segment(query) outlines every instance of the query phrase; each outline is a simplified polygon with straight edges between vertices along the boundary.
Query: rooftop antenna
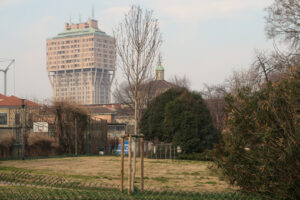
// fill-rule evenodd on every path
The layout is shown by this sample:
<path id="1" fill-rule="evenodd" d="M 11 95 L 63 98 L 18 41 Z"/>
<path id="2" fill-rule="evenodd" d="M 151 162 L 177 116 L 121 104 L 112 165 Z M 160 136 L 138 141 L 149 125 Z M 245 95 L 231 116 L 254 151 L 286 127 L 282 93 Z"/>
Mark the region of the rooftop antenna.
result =
<path id="1" fill-rule="evenodd" d="M 69 23 L 72 24 L 71 16 L 69 16 Z"/>
<path id="2" fill-rule="evenodd" d="M 94 5 L 92 5 L 92 19 L 94 19 Z"/>
<path id="3" fill-rule="evenodd" d="M 6 97 L 7 93 L 7 72 L 9 68 L 15 61 L 14 59 L 9 59 L 10 62 L 9 63 L 5 69 L 4 70 L 0 69 L 0 71 L 4 73 L 4 94 Z M 4 61 L 0 61 L 1 62 L 6 62 Z"/>
<path id="4" fill-rule="evenodd" d="M 79 12 L 79 23 L 81 23 L 81 16 Z"/>

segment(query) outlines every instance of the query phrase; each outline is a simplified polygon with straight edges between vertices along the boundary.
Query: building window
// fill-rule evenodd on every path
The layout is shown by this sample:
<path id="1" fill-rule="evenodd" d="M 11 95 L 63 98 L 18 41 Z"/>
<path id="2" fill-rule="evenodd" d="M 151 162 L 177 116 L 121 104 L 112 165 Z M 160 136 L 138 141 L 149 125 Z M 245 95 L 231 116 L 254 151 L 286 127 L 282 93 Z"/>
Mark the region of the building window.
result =
<path id="1" fill-rule="evenodd" d="M 0 125 L 7 125 L 7 113 L 0 113 Z"/>

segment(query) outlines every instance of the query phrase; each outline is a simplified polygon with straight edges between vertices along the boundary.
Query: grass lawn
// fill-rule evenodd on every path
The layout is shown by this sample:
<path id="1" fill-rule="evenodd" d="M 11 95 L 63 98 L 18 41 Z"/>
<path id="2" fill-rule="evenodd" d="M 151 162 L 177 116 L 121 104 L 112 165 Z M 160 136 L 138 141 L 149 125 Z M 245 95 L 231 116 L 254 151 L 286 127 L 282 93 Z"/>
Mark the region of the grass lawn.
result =
<path id="1" fill-rule="evenodd" d="M 96 184 L 98 183 L 110 185 L 119 185 L 120 181 L 120 157 L 106 156 L 92 156 L 90 157 L 77 157 L 55 158 L 27 160 L 1 161 L 0 164 L 0 170 L 11 170 L 18 168 L 29 172 L 33 174 L 46 175 L 53 175 L 66 178 L 83 183 L 90 184 Z M 216 172 L 209 169 L 212 163 L 199 161 L 175 161 L 165 160 L 145 159 L 145 167 L 144 171 L 145 181 L 145 189 L 157 190 L 182 191 L 207 192 L 225 192 L 234 191 Z M 137 174 L 136 185 L 139 186 L 140 166 L 138 158 L 137 163 Z M 127 174 L 128 170 L 127 163 L 127 159 L 125 159 L 125 188 L 127 185 Z"/>

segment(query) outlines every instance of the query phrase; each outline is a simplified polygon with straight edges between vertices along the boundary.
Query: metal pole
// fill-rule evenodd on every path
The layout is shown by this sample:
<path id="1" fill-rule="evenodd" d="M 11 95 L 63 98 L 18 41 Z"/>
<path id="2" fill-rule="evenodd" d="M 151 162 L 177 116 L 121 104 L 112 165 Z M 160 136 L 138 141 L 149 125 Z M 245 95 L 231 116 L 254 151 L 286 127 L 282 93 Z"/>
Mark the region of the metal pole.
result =
<path id="1" fill-rule="evenodd" d="M 167 159 L 167 151 L 166 144 L 164 144 L 165 155 L 165 159 Z"/>
<path id="2" fill-rule="evenodd" d="M 75 116 L 75 154 L 77 157 L 77 119 Z"/>
<path id="3" fill-rule="evenodd" d="M 176 158 L 176 145 L 174 145 L 174 162 Z"/>
<path id="4" fill-rule="evenodd" d="M 132 138 L 130 133 L 129 137 L 128 156 L 128 177 L 129 175 L 128 182 L 128 194 L 132 193 L 131 192 L 131 187 L 132 173 L 132 169 L 131 169 L 132 167 L 131 152 Z"/>
<path id="5" fill-rule="evenodd" d="M 24 139 L 25 133 L 25 99 L 22 99 L 22 124 L 21 133 L 21 137 L 22 153 L 22 160 L 24 160 L 25 156 L 25 143 Z"/>
<path id="6" fill-rule="evenodd" d="M 143 193 L 144 187 L 144 139 L 142 138 L 140 138 L 140 149 L 141 165 L 141 190 Z"/>
<path id="7" fill-rule="evenodd" d="M 160 152 L 159 150 L 160 154 L 159 158 L 161 159 L 161 144 L 159 144 L 159 148 Z"/>
<path id="8" fill-rule="evenodd" d="M 121 179 L 120 192 L 123 193 L 123 189 L 124 177 L 124 142 L 125 138 L 123 136 L 121 146 Z"/>
<path id="9" fill-rule="evenodd" d="M 4 94 L 6 97 L 7 93 L 7 71 L 4 71 Z"/>
<path id="10" fill-rule="evenodd" d="M 87 131 L 87 154 L 90 155 L 90 118 L 89 116 Z"/>
<path id="11" fill-rule="evenodd" d="M 172 145 L 171 143 L 169 147 L 170 155 L 170 159 L 172 162 L 172 149 L 171 145 Z"/>

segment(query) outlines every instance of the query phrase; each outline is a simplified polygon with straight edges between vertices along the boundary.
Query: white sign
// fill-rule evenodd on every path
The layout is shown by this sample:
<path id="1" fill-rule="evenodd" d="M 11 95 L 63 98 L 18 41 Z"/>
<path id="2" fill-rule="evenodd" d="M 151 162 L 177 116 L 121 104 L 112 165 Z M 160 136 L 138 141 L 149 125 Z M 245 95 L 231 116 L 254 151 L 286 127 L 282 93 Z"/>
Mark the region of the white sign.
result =
<path id="1" fill-rule="evenodd" d="M 48 122 L 33 122 L 33 132 L 48 132 Z"/>

